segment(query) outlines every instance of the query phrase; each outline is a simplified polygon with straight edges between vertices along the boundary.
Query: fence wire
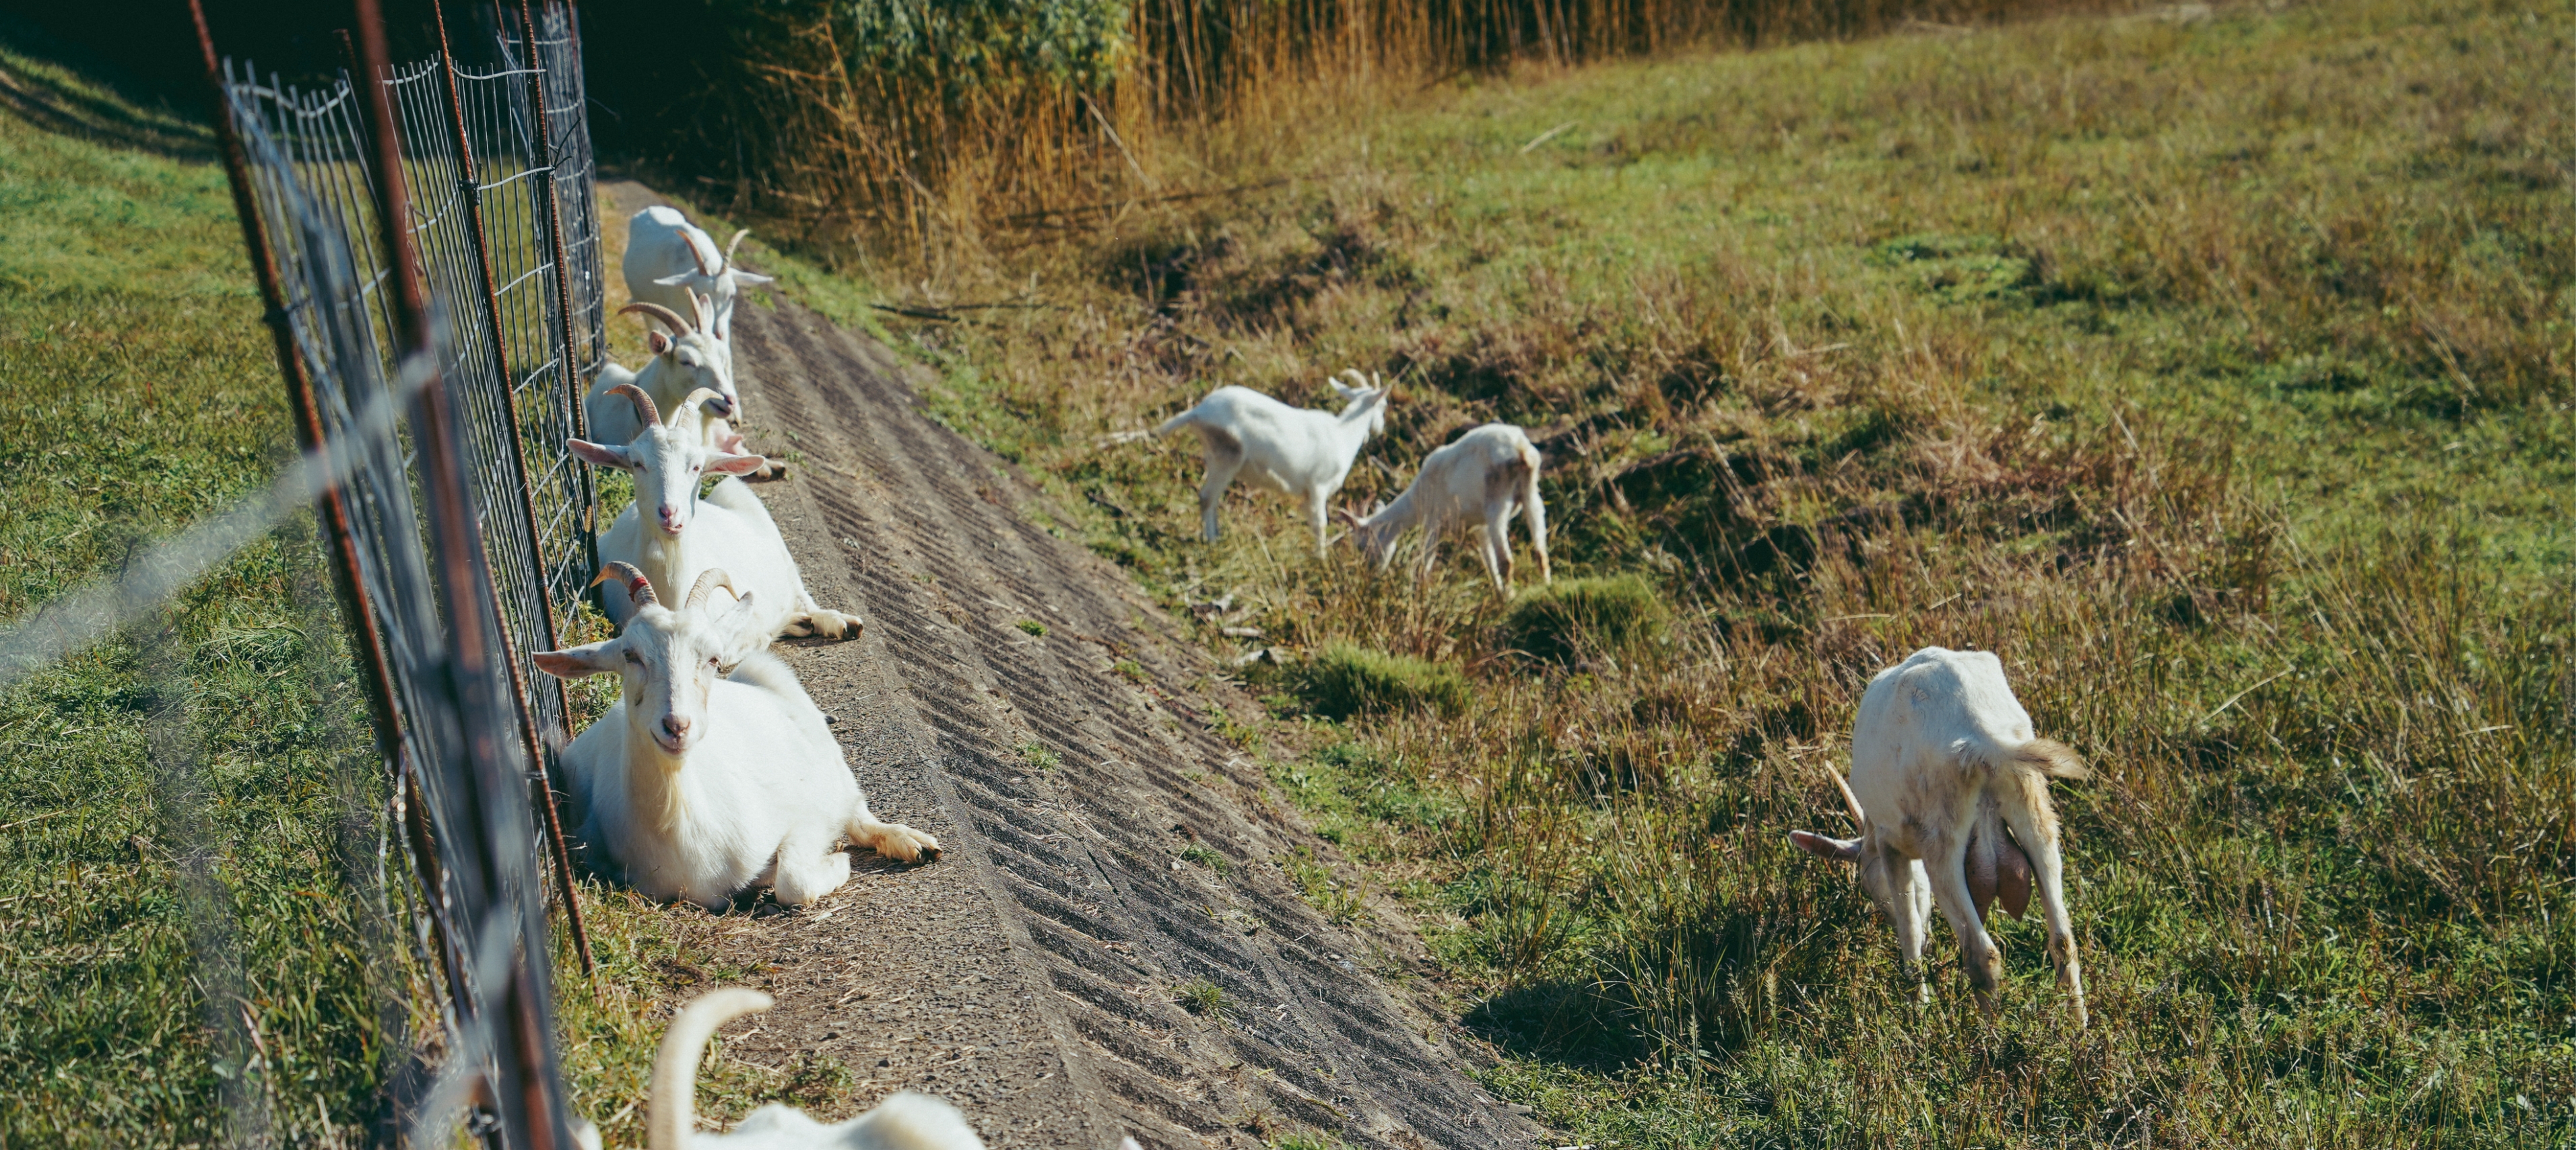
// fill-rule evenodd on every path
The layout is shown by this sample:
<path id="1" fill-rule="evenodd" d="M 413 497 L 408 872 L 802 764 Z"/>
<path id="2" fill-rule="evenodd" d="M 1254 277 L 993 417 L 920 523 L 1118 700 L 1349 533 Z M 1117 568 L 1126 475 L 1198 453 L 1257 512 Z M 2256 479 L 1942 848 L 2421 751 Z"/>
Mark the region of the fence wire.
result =
<path id="1" fill-rule="evenodd" d="M 418 901 L 415 935 L 449 989 L 447 1059 L 427 1097 L 397 1100 L 410 1115 L 414 1144 L 438 1144 L 480 1077 L 496 1123 L 484 1135 L 508 1146 L 550 1145 L 562 1129 L 560 1075 L 549 1039 L 532 1051 L 515 1036 L 552 1034 L 542 849 L 564 860 L 550 795 L 542 785 L 570 732 L 562 685 L 524 670 L 528 652 L 560 647 L 596 560 L 594 489 L 564 442 L 580 430 L 580 393 L 604 359 L 596 212 L 573 14 L 557 2 L 532 19 L 535 35 L 486 31 L 490 65 L 460 64 L 454 53 L 394 67 L 375 78 L 391 107 L 406 217 L 387 221 L 375 183 L 378 154 L 364 81 L 348 75 L 308 91 L 226 60 L 220 83 L 292 334 L 289 388 L 303 389 L 337 503 L 332 527 L 346 541 L 345 589 L 383 713 L 378 716 Z M 428 302 L 431 356 L 404 362 L 393 276 L 386 261 L 389 222 L 415 251 Z M 462 474 L 466 507 L 447 506 L 430 474 L 452 460 Z M 501 1084 L 543 1088 L 514 1103 Z M 427 380 L 408 423 L 394 419 Z M 447 427 L 452 456 L 434 453 Z"/>

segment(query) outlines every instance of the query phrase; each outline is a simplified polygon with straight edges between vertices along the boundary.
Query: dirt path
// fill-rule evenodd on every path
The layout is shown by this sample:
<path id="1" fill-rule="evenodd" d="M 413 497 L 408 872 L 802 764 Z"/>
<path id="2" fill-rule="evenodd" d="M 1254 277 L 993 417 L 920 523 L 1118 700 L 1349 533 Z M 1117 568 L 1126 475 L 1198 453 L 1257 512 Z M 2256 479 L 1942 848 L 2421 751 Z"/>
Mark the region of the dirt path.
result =
<path id="1" fill-rule="evenodd" d="M 862 613 L 868 625 L 859 643 L 782 649 L 836 727 L 879 816 L 938 834 L 947 857 L 924 868 L 887 867 L 862 853 L 860 874 L 814 910 L 743 920 L 726 942 L 766 968 L 779 1005 L 730 1051 L 773 1066 L 812 1050 L 851 1066 L 858 1105 L 911 1086 L 957 1102 L 995 1147 L 1111 1148 L 1129 1134 L 1146 1147 L 1254 1147 L 1299 1127 L 1329 1130 L 1357 1146 L 1489 1148 L 1538 1145 L 1542 1132 L 1476 1088 L 1445 1044 L 1454 1029 L 1394 996 L 1362 966 L 1365 944 L 1325 921 L 1300 898 L 1276 860 L 1318 842 L 1270 807 L 1259 767 L 1206 729 L 1198 698 L 1252 712 L 1232 686 L 1207 681 L 1215 665 L 1112 566 L 1034 521 L 1035 492 L 1000 461 L 920 413 L 900 363 L 882 347 L 791 302 L 772 310 L 747 301 L 735 314 L 738 370 L 754 446 L 804 457 L 788 481 L 759 485 L 820 603 Z M 1221 1019 L 1177 1004 L 1180 987 L 1212 982 L 1231 1004 Z M 603 184 L 618 219 L 656 199 L 638 184 Z M 1224 858 L 1221 869 L 1178 858 L 1194 844 Z"/>

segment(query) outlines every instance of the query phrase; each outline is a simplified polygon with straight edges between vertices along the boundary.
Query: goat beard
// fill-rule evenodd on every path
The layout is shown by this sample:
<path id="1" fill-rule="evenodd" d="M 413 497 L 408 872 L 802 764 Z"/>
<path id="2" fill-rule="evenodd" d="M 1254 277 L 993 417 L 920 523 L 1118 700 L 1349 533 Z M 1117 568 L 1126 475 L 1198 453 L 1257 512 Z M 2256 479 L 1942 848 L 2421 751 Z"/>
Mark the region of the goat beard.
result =
<path id="1" fill-rule="evenodd" d="M 2032 867 L 2027 855 L 2010 836 L 1994 798 L 1981 798 L 1978 816 L 1973 825 L 1963 865 L 1972 902 L 1981 920 L 1999 898 L 2007 912 L 2015 918 L 2025 918 L 2032 886 Z"/>

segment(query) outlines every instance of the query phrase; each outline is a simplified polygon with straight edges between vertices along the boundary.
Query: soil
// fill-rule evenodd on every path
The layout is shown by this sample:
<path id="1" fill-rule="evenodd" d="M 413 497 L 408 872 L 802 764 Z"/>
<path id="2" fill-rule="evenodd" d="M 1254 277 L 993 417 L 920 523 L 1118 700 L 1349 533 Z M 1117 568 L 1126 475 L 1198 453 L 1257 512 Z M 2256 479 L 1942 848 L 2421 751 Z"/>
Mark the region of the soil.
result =
<path id="1" fill-rule="evenodd" d="M 746 298 L 733 319 L 738 382 L 753 448 L 793 460 L 787 480 L 758 485 L 818 601 L 867 620 L 859 641 L 779 647 L 835 726 L 877 815 L 935 833 L 946 850 L 940 862 L 905 868 L 860 851 L 851 883 L 802 912 L 745 916 L 720 941 L 780 1002 L 776 1009 L 728 1029 L 727 1054 L 782 1070 L 806 1056 L 835 1057 L 854 1072 L 849 1113 L 907 1087 L 954 1101 L 994 1147 L 1256 1147 L 1303 1128 L 1330 1132 L 1355 1146 L 1483 1148 L 1542 1145 L 1543 1131 L 1466 1078 L 1474 1040 L 1379 977 L 1422 969 L 1418 944 L 1395 936 L 1365 940 L 1327 921 L 1305 902 L 1279 864 L 1296 851 L 1333 852 L 1267 797 L 1261 765 L 1210 730 L 1217 709 L 1254 722 L 1259 708 L 1219 676 L 1214 660 L 1115 567 L 1050 529 L 1046 499 L 1010 466 L 927 417 L 891 351 L 773 294 Z M 622 180 L 601 186 L 618 219 L 659 198 Z"/>

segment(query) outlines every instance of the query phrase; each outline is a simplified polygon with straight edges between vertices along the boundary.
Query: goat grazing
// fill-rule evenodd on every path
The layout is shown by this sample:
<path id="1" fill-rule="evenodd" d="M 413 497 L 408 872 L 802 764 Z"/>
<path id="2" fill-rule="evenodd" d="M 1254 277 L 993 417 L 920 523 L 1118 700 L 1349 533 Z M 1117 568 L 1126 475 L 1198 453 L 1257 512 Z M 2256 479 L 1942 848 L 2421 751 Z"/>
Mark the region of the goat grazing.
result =
<path id="1" fill-rule="evenodd" d="M 1475 428 L 1427 456 L 1413 482 L 1391 503 L 1382 503 L 1365 519 L 1344 510 L 1338 513 L 1352 526 L 1351 540 L 1382 571 L 1391 561 L 1397 540 L 1407 529 L 1420 527 L 1424 544 L 1415 577 L 1428 576 L 1444 534 L 1471 523 L 1480 527 L 1479 549 L 1496 590 L 1508 598 L 1514 564 L 1508 534 L 1509 520 L 1516 508 L 1524 513 L 1543 583 L 1553 581 L 1548 557 L 1545 511 L 1538 489 L 1541 457 L 1521 427 L 1491 422 Z"/>
<path id="2" fill-rule="evenodd" d="M 583 461 L 634 473 L 636 497 L 598 541 L 601 557 L 633 564 L 660 586 L 692 585 L 701 572 L 721 562 L 738 573 L 745 590 L 761 592 L 756 646 L 781 633 L 856 639 L 862 625 L 855 616 L 818 607 L 805 586 L 798 568 L 766 508 L 738 478 L 765 465 L 761 456 L 726 452 L 710 445 L 688 417 L 712 392 L 702 388 L 685 398 L 666 423 L 650 395 L 627 383 L 610 390 L 633 404 L 642 429 L 622 448 L 575 439 L 567 445 Z M 624 625 L 639 606 L 620 593 L 603 594 L 603 609 L 613 623 Z M 698 493 L 703 478 L 723 475 L 702 500 Z"/>
<path id="3" fill-rule="evenodd" d="M 734 253 L 749 232 L 738 231 L 720 253 L 709 234 L 689 222 L 682 212 L 664 205 L 645 208 L 632 216 L 622 271 L 633 301 L 660 304 L 673 313 L 687 310 L 690 296 L 703 295 L 711 301 L 712 317 L 704 327 L 730 351 L 730 321 L 741 285 L 769 284 L 774 278 L 745 271 L 733 263 Z"/>
<path id="4" fill-rule="evenodd" d="M 769 1010 L 776 1002 L 770 995 L 743 987 L 723 987 L 697 996 L 675 1017 L 659 1048 L 650 1080 L 648 1139 L 649 1150 L 953 1150 L 985 1150 L 985 1145 L 954 1106 L 934 1097 L 909 1091 L 897 1093 L 855 1119 L 827 1126 L 793 1108 L 777 1103 L 761 1106 L 725 1134 L 698 1133 L 694 1128 L 694 1080 L 705 1045 L 722 1025 L 739 1016 Z"/>
<path id="5" fill-rule="evenodd" d="M 2048 795 L 2048 778 L 2086 779 L 2090 772 L 2069 746 L 2034 736 L 2030 718 L 2010 689 L 1996 655 L 1928 647 L 1876 675 L 1861 700 L 1852 738 L 1850 780 L 1834 775 L 1861 835 L 1839 840 L 1803 830 L 1791 834 L 1794 844 L 1820 858 L 1857 864 L 1861 885 L 1895 927 L 1906 974 L 1928 998 L 1918 974 L 1931 905 L 1937 904 L 1962 944 L 1963 961 L 1981 1004 L 1991 1013 L 2004 969 L 1999 948 L 1984 926 L 1984 916 L 1999 894 L 2009 914 L 2022 916 L 2035 877 L 2060 990 L 2072 998 L 2078 1028 L 2087 1024 L 2081 970 L 2063 888 L 2060 828 Z"/>
<path id="6" fill-rule="evenodd" d="M 583 404 L 589 433 L 599 443 L 627 443 L 643 428 L 632 406 L 613 395 L 620 387 L 634 386 L 663 408 L 676 408 L 684 397 L 701 389 L 714 393 L 705 426 L 711 445 L 739 452 L 739 441 L 719 419 L 735 415 L 740 408 L 729 353 L 708 329 L 710 311 L 706 298 L 692 293 L 687 302 L 698 319 L 694 324 L 669 308 L 650 302 L 630 303 L 617 314 L 641 313 L 669 325 L 674 335 L 648 329 L 647 344 L 653 358 L 639 372 L 611 363 L 603 365 Z"/>
<path id="7" fill-rule="evenodd" d="M 1213 543 L 1219 536 L 1218 511 L 1223 495 L 1238 475 L 1290 495 L 1304 496 L 1319 555 L 1328 549 L 1327 523 L 1330 500 L 1341 488 L 1358 453 L 1369 434 L 1383 431 L 1388 388 L 1354 370 L 1343 372 L 1354 384 L 1330 381 L 1346 405 L 1338 415 L 1320 410 L 1295 408 L 1248 388 L 1228 385 L 1213 392 L 1195 406 L 1160 425 L 1152 434 L 1165 437 L 1185 427 L 1197 430 L 1203 442 L 1205 471 L 1200 491 L 1202 538 Z"/>
<path id="8" fill-rule="evenodd" d="M 687 900 L 714 910 L 750 885 L 769 885 L 781 904 L 802 905 L 841 886 L 851 874 L 850 857 L 837 848 L 842 837 L 904 863 L 938 855 L 936 837 L 875 819 L 821 713 L 783 662 L 761 650 L 738 654 L 743 635 L 759 626 L 759 592 L 741 590 L 729 610 L 708 602 L 716 589 L 733 590 L 723 569 L 703 572 L 677 611 L 661 604 L 649 578 L 629 564 L 606 563 L 599 580 L 616 579 L 639 607 L 616 639 L 532 656 L 539 669 L 563 679 L 611 673 L 624 678 L 619 701 L 568 745 L 562 757 L 580 817 L 580 839 L 600 851 L 630 886 L 657 900 Z M 729 676 L 719 666 L 739 658 Z"/>

